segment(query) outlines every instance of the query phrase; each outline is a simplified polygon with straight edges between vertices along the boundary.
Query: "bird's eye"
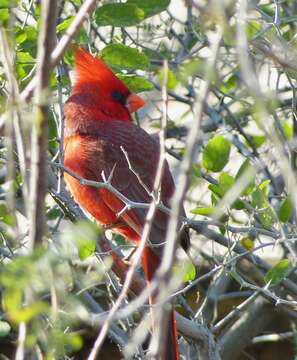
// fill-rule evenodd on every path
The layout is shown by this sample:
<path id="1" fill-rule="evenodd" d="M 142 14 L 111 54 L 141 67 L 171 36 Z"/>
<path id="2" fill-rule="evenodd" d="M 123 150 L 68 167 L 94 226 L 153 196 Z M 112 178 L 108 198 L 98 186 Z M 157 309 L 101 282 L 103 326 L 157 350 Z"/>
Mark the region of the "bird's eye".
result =
<path id="1" fill-rule="evenodd" d="M 128 95 L 127 93 L 123 93 L 119 91 L 116 90 L 112 92 L 112 98 L 116 101 L 122 104 L 123 105 L 127 104 L 126 103 L 126 102 Z"/>

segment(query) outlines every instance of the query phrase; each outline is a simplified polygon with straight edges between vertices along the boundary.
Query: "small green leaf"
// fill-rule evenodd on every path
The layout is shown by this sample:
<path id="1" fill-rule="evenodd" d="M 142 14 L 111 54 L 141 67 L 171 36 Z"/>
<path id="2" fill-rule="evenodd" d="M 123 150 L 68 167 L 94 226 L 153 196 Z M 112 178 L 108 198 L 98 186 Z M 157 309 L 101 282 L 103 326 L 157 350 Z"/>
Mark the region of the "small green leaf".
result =
<path id="1" fill-rule="evenodd" d="M 214 207 L 198 207 L 193 209 L 192 208 L 191 213 L 197 215 L 210 216 L 214 213 L 215 209 Z"/>
<path id="2" fill-rule="evenodd" d="M 183 269 L 185 272 L 183 277 L 183 281 L 185 282 L 189 282 L 194 280 L 196 276 L 196 269 L 194 265 L 191 261 L 185 261 L 187 262 L 183 262 Z"/>
<path id="3" fill-rule="evenodd" d="M 222 188 L 222 193 L 224 194 L 234 185 L 235 181 L 235 179 L 230 175 L 224 172 L 222 172 L 219 177 L 219 183 L 221 190 Z"/>
<path id="4" fill-rule="evenodd" d="M 36 61 L 34 59 L 29 52 L 24 52 L 20 51 L 16 53 L 17 57 L 17 61 L 18 63 L 27 64 L 32 64 Z"/>
<path id="5" fill-rule="evenodd" d="M 170 0 L 144 0 L 146 1 L 140 0 L 128 0 L 126 4 L 133 4 L 140 8 L 144 11 L 145 17 L 146 18 L 150 17 L 159 13 L 165 10 L 166 10 L 170 3 Z"/>
<path id="6" fill-rule="evenodd" d="M 48 219 L 50 220 L 54 220 L 58 218 L 58 217 L 62 215 L 61 211 L 59 207 L 53 207 L 49 210 L 48 210 L 46 214 Z"/>
<path id="7" fill-rule="evenodd" d="M 290 272 L 292 268 L 292 266 L 289 260 L 288 259 L 284 259 L 279 262 L 266 273 L 265 278 L 264 278 L 266 283 L 270 282 L 272 286 L 273 285 L 277 285 L 283 281 L 288 275 Z"/>
<path id="8" fill-rule="evenodd" d="M 135 75 L 129 75 L 117 74 L 117 78 L 118 77 L 126 84 L 130 91 L 134 93 L 138 93 L 152 90 L 154 87 L 152 83 L 146 79 L 142 77 Z"/>
<path id="9" fill-rule="evenodd" d="M 267 140 L 266 136 L 260 135 L 253 135 L 252 137 L 251 135 L 251 140 L 254 146 L 257 148 L 261 147 L 266 141 Z"/>
<path id="10" fill-rule="evenodd" d="M 196 275 L 196 269 L 194 265 L 191 261 L 187 260 L 183 260 L 185 261 L 180 261 L 178 264 L 173 266 L 173 272 L 176 274 L 181 275 L 182 273 L 182 281 L 185 282 L 189 282 L 195 279 Z"/>
<path id="11" fill-rule="evenodd" d="M 2 24 L 6 24 L 6 23 L 9 18 L 9 13 L 8 9 L 1 9 L 0 7 L 0 25 Z"/>
<path id="12" fill-rule="evenodd" d="M 16 34 L 15 40 L 17 44 L 22 44 L 25 40 L 26 42 L 27 37 L 27 34 L 25 30 L 23 29 L 19 29 Z"/>
<path id="13" fill-rule="evenodd" d="M 70 16 L 72 17 L 69 17 L 62 22 L 57 25 L 56 28 L 56 32 L 58 33 L 66 31 L 67 29 L 73 21 L 74 17 L 75 16 Z"/>
<path id="14" fill-rule="evenodd" d="M 214 184 L 210 184 L 208 187 L 208 189 L 212 191 L 212 193 L 216 195 L 218 198 L 222 198 L 224 194 L 222 190 L 219 185 Z"/>
<path id="15" fill-rule="evenodd" d="M 95 16 L 96 22 L 98 26 L 105 26 L 112 25 L 110 26 L 120 27 L 133 26 L 138 24 L 144 19 L 145 15 L 144 10 L 134 4 L 124 3 L 118 3 L 114 4 L 107 4 L 100 7 L 96 12 Z"/>
<path id="16" fill-rule="evenodd" d="M 272 180 L 268 179 L 263 181 L 262 181 L 258 187 L 261 190 L 265 193 L 266 196 L 268 192 L 268 187 L 271 181 Z"/>
<path id="17" fill-rule="evenodd" d="M 281 126 L 282 124 L 283 131 L 285 136 L 287 140 L 292 140 L 294 134 L 293 132 L 293 128 L 292 121 L 290 120 L 286 120 L 288 121 L 282 121 Z"/>
<path id="18" fill-rule="evenodd" d="M 248 237 L 245 237 L 240 240 L 241 245 L 246 249 L 249 250 L 249 251 L 254 249 L 254 241 Z"/>
<path id="19" fill-rule="evenodd" d="M 220 88 L 220 90 L 225 93 L 228 93 L 236 88 L 237 84 L 237 76 L 233 74 L 231 74 L 228 78 L 228 79 L 224 81 L 223 85 Z"/>
<path id="20" fill-rule="evenodd" d="M 35 302 L 31 305 L 18 309 L 12 310 L 8 313 L 9 319 L 13 322 L 17 324 L 21 323 L 22 322 L 28 323 L 30 321 L 35 317 L 43 313 L 47 312 L 49 308 L 49 304 L 44 301 L 38 301 L 36 302 Z"/>
<path id="21" fill-rule="evenodd" d="M 265 180 L 259 185 L 257 189 L 253 191 L 252 196 L 252 205 L 257 211 L 257 215 L 260 221 L 264 227 L 269 228 L 272 226 L 276 219 L 268 201 L 267 196 L 267 187 L 270 181 L 271 180 Z"/>
<path id="22" fill-rule="evenodd" d="M 221 135 L 216 135 L 211 139 L 209 140 L 203 152 L 203 165 L 206 169 L 214 172 L 218 172 L 222 170 L 228 162 L 229 160 L 230 151 L 231 147 L 230 142 Z"/>
<path id="23" fill-rule="evenodd" d="M 290 220 L 291 217 L 293 213 L 293 205 L 291 199 L 288 197 L 286 197 L 281 203 L 280 207 L 278 211 L 278 217 L 281 222 L 285 223 Z"/>
<path id="24" fill-rule="evenodd" d="M 87 221 L 82 221 L 72 225 L 71 230 L 67 233 L 67 237 L 72 237 L 77 247 L 79 257 L 81 260 L 85 260 L 90 256 L 94 254 L 96 247 L 96 242 L 99 232 L 99 228 L 97 225 Z"/>
<path id="25" fill-rule="evenodd" d="M 167 76 L 167 88 L 170 90 L 174 90 L 176 87 L 178 83 L 178 81 L 175 74 L 174 73 L 171 69 L 168 69 Z M 161 86 L 163 85 L 164 77 L 163 69 L 161 69 L 158 75 L 159 75 L 159 79 Z"/>
<path id="26" fill-rule="evenodd" d="M 253 39 L 261 30 L 261 23 L 260 25 L 259 21 L 250 21 L 247 26 L 246 31 L 248 39 Z"/>
<path id="27" fill-rule="evenodd" d="M 0 337 L 6 337 L 10 332 L 11 331 L 11 327 L 9 323 L 5 321 L 0 321 Z"/>
<path id="28" fill-rule="evenodd" d="M 103 61 L 109 64 L 109 65 L 126 69 L 134 69 L 147 70 L 150 64 L 149 58 L 145 54 L 134 48 L 129 47 L 123 44 L 112 44 L 107 46 L 102 50 L 100 54 Z"/>
<path id="29" fill-rule="evenodd" d="M 0 202 L 0 222 L 2 222 L 6 224 L 6 225 L 13 226 L 15 223 L 15 218 L 13 214 L 14 213 L 11 213 L 4 202 Z"/>
<path id="30" fill-rule="evenodd" d="M 65 347 L 65 351 L 68 353 L 76 352 L 80 350 L 81 349 L 83 345 L 83 341 L 80 335 L 78 334 L 73 334 L 69 333 L 71 334 L 64 334 L 63 343 Z"/>
<path id="31" fill-rule="evenodd" d="M 17 0 L 0 0 L 0 9 L 2 9 L 16 7 L 18 2 Z"/>

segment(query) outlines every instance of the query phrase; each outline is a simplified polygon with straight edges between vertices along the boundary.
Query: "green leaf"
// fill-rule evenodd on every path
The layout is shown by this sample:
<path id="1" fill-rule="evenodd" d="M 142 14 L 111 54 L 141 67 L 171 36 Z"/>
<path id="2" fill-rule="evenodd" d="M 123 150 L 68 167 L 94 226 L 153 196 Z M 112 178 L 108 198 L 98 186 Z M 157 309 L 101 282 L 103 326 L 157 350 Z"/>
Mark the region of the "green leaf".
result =
<path id="1" fill-rule="evenodd" d="M 170 3 L 170 0 L 144 0 L 146 1 L 140 0 L 128 0 L 126 4 L 133 4 L 140 8 L 144 11 L 145 17 L 146 18 L 150 17 L 154 15 L 158 14 L 163 11 L 166 10 Z"/>
<path id="2" fill-rule="evenodd" d="M 257 189 L 253 191 L 252 196 L 252 205 L 257 211 L 257 215 L 259 219 L 264 227 L 269 228 L 272 226 L 276 219 L 267 199 L 267 188 L 269 181 L 270 180 L 266 180 L 261 183 Z"/>
<path id="3" fill-rule="evenodd" d="M 0 321 L 0 337 L 6 337 L 10 332 L 11 331 L 11 327 L 9 323 L 5 321 Z"/>
<path id="4" fill-rule="evenodd" d="M 278 217 L 281 222 L 285 223 L 290 220 L 291 217 L 293 213 L 293 205 L 291 199 L 288 197 L 286 197 L 281 203 L 278 212 Z"/>
<path id="5" fill-rule="evenodd" d="M 258 187 L 261 190 L 267 195 L 268 191 L 268 187 L 271 181 L 272 180 L 268 179 L 263 181 L 262 181 Z"/>
<path id="6" fill-rule="evenodd" d="M 266 141 L 267 140 L 266 136 L 262 135 L 252 135 L 251 138 L 251 140 L 254 146 L 257 148 L 261 147 Z"/>
<path id="7" fill-rule="evenodd" d="M 287 140 L 292 140 L 294 134 L 293 131 L 293 125 L 291 120 L 286 120 L 288 121 L 282 121 L 281 126 L 282 124 L 283 131 L 285 136 Z"/>
<path id="8" fill-rule="evenodd" d="M 224 194 L 222 190 L 219 185 L 214 184 L 210 184 L 208 187 L 210 191 L 211 190 L 213 194 L 215 194 L 218 198 L 222 198 Z"/>
<path id="9" fill-rule="evenodd" d="M 48 219 L 50 220 L 54 220 L 58 218 L 58 217 L 62 215 L 62 213 L 59 207 L 53 207 L 49 210 L 48 210 L 46 214 Z"/>
<path id="10" fill-rule="evenodd" d="M 182 281 L 185 282 L 189 282 L 195 279 L 196 275 L 196 269 L 194 265 L 191 261 L 187 260 L 183 260 L 185 261 L 180 261 L 178 264 L 173 266 L 173 272 L 178 275 L 181 275 L 182 273 Z"/>
<path id="11" fill-rule="evenodd" d="M 2 24 L 6 24 L 7 20 L 8 22 L 9 17 L 9 13 L 8 9 L 1 9 L 0 7 L 0 25 Z"/>
<path id="12" fill-rule="evenodd" d="M 235 181 L 234 177 L 224 172 L 222 172 L 219 177 L 219 183 L 220 187 L 222 190 L 223 194 L 224 194 L 234 185 Z"/>
<path id="13" fill-rule="evenodd" d="M 259 21 L 250 21 L 247 26 L 246 31 L 246 32 L 248 39 L 253 39 L 261 30 L 261 25 Z"/>
<path id="14" fill-rule="evenodd" d="M 251 238 L 247 237 L 245 237 L 240 240 L 241 245 L 246 249 L 249 250 L 249 251 L 254 249 L 254 242 Z"/>
<path id="15" fill-rule="evenodd" d="M 194 265 L 191 261 L 186 261 L 181 264 L 183 264 L 183 268 L 182 269 L 184 272 L 183 281 L 185 282 L 189 282 L 194 280 L 196 276 L 196 269 Z"/>
<path id="16" fill-rule="evenodd" d="M 18 324 L 22 322 L 28 323 L 30 321 L 35 317 L 39 315 L 48 311 L 49 309 L 49 304 L 44 301 L 39 301 L 35 302 L 31 305 L 19 309 L 11 310 L 8 314 L 9 318 L 15 323 Z"/>
<path id="17" fill-rule="evenodd" d="M 211 216 L 214 212 L 215 208 L 213 207 L 198 207 L 193 209 L 192 208 L 191 213 L 196 215 Z"/>
<path id="18" fill-rule="evenodd" d="M 73 334 L 69 333 L 71 334 L 64 334 L 63 337 L 63 343 L 65 347 L 65 351 L 68 353 L 76 352 L 80 350 L 81 349 L 83 345 L 83 341 L 80 335 L 78 334 Z"/>
<path id="19" fill-rule="evenodd" d="M 16 34 L 15 40 L 17 44 L 22 44 L 25 40 L 26 42 L 27 37 L 27 34 L 25 30 L 23 29 L 19 29 Z"/>
<path id="20" fill-rule="evenodd" d="M 15 218 L 13 214 L 9 210 L 4 202 L 1 202 L 0 205 L 0 222 L 2 222 L 6 224 L 6 225 L 13 226 L 15 223 Z"/>
<path id="21" fill-rule="evenodd" d="M 211 139 L 209 140 L 203 152 L 203 165 L 208 171 L 218 172 L 222 170 L 228 162 L 229 160 L 230 151 L 231 147 L 230 142 L 221 135 L 216 135 Z"/>
<path id="22" fill-rule="evenodd" d="M 0 9 L 2 9 L 16 7 L 18 2 L 17 0 L 0 0 Z"/>
<path id="23" fill-rule="evenodd" d="M 112 25 L 110 26 L 120 27 L 133 26 L 138 24 L 144 19 L 145 15 L 145 11 L 134 4 L 124 3 L 118 3 L 116 4 L 107 4 L 100 7 L 96 12 L 95 16 L 96 22 L 98 26 L 105 26 Z"/>
<path id="24" fill-rule="evenodd" d="M 289 260 L 288 259 L 284 259 L 279 262 L 267 272 L 264 278 L 266 283 L 270 282 L 272 286 L 273 285 L 277 285 L 283 281 L 288 275 L 290 272 L 292 268 L 292 266 Z"/>
<path id="25" fill-rule="evenodd" d="M 78 252 L 79 257 L 81 260 L 85 260 L 90 256 L 94 254 L 96 247 L 96 242 L 99 232 L 99 228 L 97 225 L 87 221 L 82 221 L 72 225 L 71 230 L 65 234 L 67 238 L 72 238 L 76 244 Z"/>
<path id="26" fill-rule="evenodd" d="M 174 90 L 176 87 L 178 83 L 178 81 L 175 74 L 174 73 L 171 69 L 168 69 L 167 76 L 167 88 L 170 90 Z M 159 75 L 159 80 L 162 87 L 164 80 L 164 72 L 163 67 L 159 72 L 158 77 Z"/>
<path id="27" fill-rule="evenodd" d="M 112 44 L 107 46 L 101 51 L 100 55 L 104 62 L 108 63 L 109 65 L 126 69 L 134 69 L 147 70 L 150 64 L 149 58 L 145 54 L 134 48 L 129 47 L 123 44 Z"/>
<path id="28" fill-rule="evenodd" d="M 117 77 L 121 79 L 127 86 L 131 92 L 136 93 L 138 93 L 152 90 L 154 87 L 152 83 L 146 79 L 142 77 L 135 75 L 129 75 L 117 74 Z"/>
<path id="29" fill-rule="evenodd" d="M 231 74 L 226 81 L 225 80 L 223 84 L 220 88 L 221 91 L 225 93 L 228 93 L 236 88 L 237 84 L 237 76 L 235 74 Z"/>
<path id="30" fill-rule="evenodd" d="M 72 22 L 73 22 L 74 16 L 70 16 L 72 17 L 69 17 L 62 22 L 56 26 L 56 32 L 58 33 L 66 31 Z"/>
<path id="31" fill-rule="evenodd" d="M 20 63 L 26 64 L 30 64 L 30 65 L 34 63 L 35 61 L 34 59 L 29 52 L 24 52 L 20 51 L 16 53 L 17 57 L 17 62 Z"/>

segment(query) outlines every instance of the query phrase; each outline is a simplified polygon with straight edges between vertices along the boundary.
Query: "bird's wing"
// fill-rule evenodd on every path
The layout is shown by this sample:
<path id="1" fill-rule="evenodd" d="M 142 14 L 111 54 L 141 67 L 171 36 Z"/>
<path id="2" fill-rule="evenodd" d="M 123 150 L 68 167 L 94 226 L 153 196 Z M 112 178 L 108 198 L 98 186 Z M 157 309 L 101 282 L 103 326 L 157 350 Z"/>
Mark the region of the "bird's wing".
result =
<path id="1" fill-rule="evenodd" d="M 89 170 L 92 175 L 98 182 L 107 179 L 111 176 L 111 184 L 127 198 L 133 202 L 149 204 L 153 198 L 149 195 L 153 188 L 159 159 L 159 145 L 157 141 L 143 130 L 135 125 L 124 123 L 117 120 L 106 125 L 102 124 L 97 129 L 88 139 L 88 145 L 92 150 L 88 155 L 88 164 Z M 168 215 L 160 211 L 157 211 L 152 225 L 150 237 L 150 242 L 155 245 L 160 245 L 164 240 L 168 219 Z M 135 208 L 121 213 L 121 219 L 130 227 L 140 234 L 146 218 L 147 208 Z M 170 207 L 169 200 L 174 190 L 174 183 L 166 161 L 164 168 L 161 189 L 161 197 L 163 204 Z M 123 208 L 124 204 L 116 196 L 105 189 L 100 190 L 101 198 L 104 202 L 114 213 L 118 214 Z M 156 253 L 161 253 L 157 249 Z"/>

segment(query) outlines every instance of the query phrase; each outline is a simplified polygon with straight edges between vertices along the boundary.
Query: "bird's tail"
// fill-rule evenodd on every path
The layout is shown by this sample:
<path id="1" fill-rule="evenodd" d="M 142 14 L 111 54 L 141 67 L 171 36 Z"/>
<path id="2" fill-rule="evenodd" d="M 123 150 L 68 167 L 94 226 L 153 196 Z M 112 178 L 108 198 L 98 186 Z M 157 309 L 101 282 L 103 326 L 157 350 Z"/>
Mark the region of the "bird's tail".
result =
<path id="1" fill-rule="evenodd" d="M 177 333 L 176 322 L 175 317 L 173 309 L 169 315 L 166 345 L 164 353 L 160 358 L 162 360 L 179 360 L 179 350 L 177 338 Z M 142 257 L 142 264 L 145 276 L 147 281 L 150 282 L 153 278 L 156 271 L 160 264 L 160 258 L 148 247 L 144 249 Z M 155 299 L 156 295 L 153 295 L 150 299 L 150 303 L 153 304 Z"/>

